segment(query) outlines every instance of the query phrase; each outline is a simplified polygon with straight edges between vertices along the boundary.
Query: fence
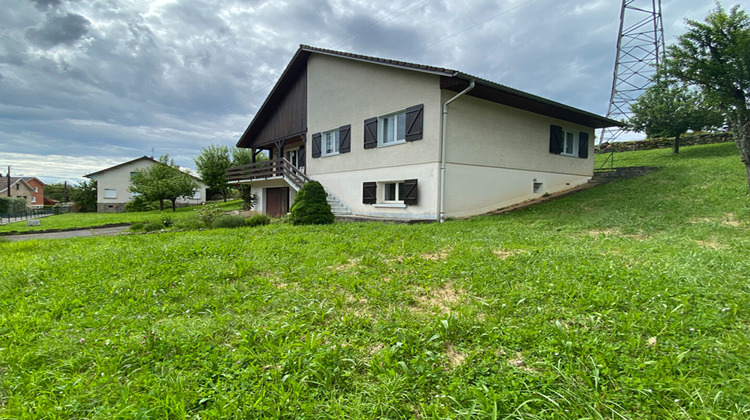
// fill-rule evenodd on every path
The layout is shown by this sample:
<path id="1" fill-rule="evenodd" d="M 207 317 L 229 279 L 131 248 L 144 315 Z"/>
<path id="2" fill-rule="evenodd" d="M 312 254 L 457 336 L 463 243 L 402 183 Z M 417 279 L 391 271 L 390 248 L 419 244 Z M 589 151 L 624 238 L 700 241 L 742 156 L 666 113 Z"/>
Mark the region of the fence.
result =
<path id="1" fill-rule="evenodd" d="M 22 212 L 11 214 L 0 214 L 0 224 L 4 224 L 19 221 L 43 217 L 56 214 L 66 213 L 70 212 L 70 207 L 45 207 L 47 208 L 33 209 L 28 209 Z"/>

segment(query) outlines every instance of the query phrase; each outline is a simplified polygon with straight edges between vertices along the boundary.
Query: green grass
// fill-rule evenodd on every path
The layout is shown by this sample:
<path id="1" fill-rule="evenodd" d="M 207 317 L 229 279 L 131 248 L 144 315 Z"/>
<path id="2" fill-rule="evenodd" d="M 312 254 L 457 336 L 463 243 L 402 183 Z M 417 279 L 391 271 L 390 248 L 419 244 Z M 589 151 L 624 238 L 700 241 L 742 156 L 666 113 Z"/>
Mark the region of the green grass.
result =
<path id="1" fill-rule="evenodd" d="M 15 418 L 555 418 L 747 418 L 750 414 L 750 264 L 750 202 L 742 165 L 733 144 L 687 147 L 676 157 L 667 150 L 625 153 L 616 158 L 638 165 L 659 165 L 665 168 L 637 179 L 620 181 L 509 214 L 427 225 L 359 223 L 306 227 L 278 224 L 258 227 L 144 235 L 0 243 L 4 264 L 0 295 L 0 417 Z"/>
<path id="2" fill-rule="evenodd" d="M 4 225 L 0 225 L 0 233 L 16 231 L 20 232 L 53 229 L 62 229 L 94 227 L 109 224 L 159 221 L 165 218 L 171 218 L 175 220 L 185 219 L 194 215 L 199 206 L 179 207 L 174 212 L 170 209 L 144 212 L 106 213 L 69 213 L 41 218 L 41 226 L 27 226 L 25 220 Z M 243 206 L 241 200 L 233 200 L 226 203 L 222 202 L 213 203 L 225 211 L 239 209 Z"/>

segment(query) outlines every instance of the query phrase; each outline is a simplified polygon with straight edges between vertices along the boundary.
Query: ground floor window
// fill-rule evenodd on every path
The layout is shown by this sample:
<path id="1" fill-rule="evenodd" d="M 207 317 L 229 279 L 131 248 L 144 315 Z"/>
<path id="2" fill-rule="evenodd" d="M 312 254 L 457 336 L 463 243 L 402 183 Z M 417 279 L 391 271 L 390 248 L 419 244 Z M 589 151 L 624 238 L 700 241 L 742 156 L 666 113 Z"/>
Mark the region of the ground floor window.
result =
<path id="1" fill-rule="evenodd" d="M 363 183 L 363 203 L 376 205 L 380 204 L 384 205 L 416 205 L 418 201 L 418 179 L 410 179 L 402 181 L 368 182 Z"/>
<path id="2" fill-rule="evenodd" d="M 117 198 L 115 189 L 105 189 L 104 192 L 104 198 L 107 198 L 112 199 Z"/>
<path id="3" fill-rule="evenodd" d="M 391 182 L 389 183 L 384 183 L 384 202 L 403 202 L 404 192 L 404 182 Z"/>

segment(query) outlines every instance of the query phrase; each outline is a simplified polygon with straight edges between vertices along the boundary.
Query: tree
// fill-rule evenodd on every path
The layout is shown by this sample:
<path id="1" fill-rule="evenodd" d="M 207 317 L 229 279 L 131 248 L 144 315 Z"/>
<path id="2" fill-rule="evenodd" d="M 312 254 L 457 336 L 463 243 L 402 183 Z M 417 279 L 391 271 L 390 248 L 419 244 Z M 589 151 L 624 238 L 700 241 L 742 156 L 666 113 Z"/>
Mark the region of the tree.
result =
<path id="1" fill-rule="evenodd" d="M 648 137 L 674 137 L 673 153 L 679 153 L 679 143 L 680 135 L 690 130 L 696 131 L 719 126 L 724 122 L 724 118 L 720 112 L 704 103 L 702 96 L 698 92 L 689 90 L 685 87 L 660 77 L 656 83 L 647 89 L 630 107 L 633 114 L 628 123 L 631 130 L 636 131 L 645 131 Z"/>
<path id="2" fill-rule="evenodd" d="M 666 62 L 666 73 L 685 83 L 699 88 L 710 103 L 718 107 L 723 113 L 727 120 L 734 139 L 746 168 L 748 187 L 750 186 L 750 17 L 736 5 L 727 13 L 720 4 L 716 9 L 707 16 L 704 23 L 687 20 L 688 32 L 678 37 L 678 43 L 669 47 Z"/>
<path id="3" fill-rule="evenodd" d="M 253 149 L 231 147 L 232 162 L 232 166 L 238 166 L 253 163 Z M 257 196 L 251 190 L 251 186 L 247 184 L 237 185 L 236 187 L 243 202 L 243 210 L 251 210 L 255 205 L 257 201 Z M 266 154 L 260 154 L 256 156 L 256 161 L 264 161 L 268 159 Z"/>
<path id="4" fill-rule="evenodd" d="M 60 202 L 65 202 L 69 201 L 69 197 L 70 191 L 72 187 L 67 185 L 67 183 L 57 182 L 58 183 L 48 184 L 44 186 L 44 197 Z"/>
<path id="5" fill-rule="evenodd" d="M 161 211 L 164 207 L 163 200 L 171 200 L 173 212 L 176 210 L 176 200 L 181 197 L 192 197 L 198 185 L 191 176 L 181 171 L 174 161 L 169 159 L 168 155 L 164 155 L 159 158 L 157 163 L 145 169 L 141 169 L 136 171 L 131 178 L 131 185 L 128 190 L 137 194 L 144 200 L 150 202 L 159 201 Z"/>
<path id="6" fill-rule="evenodd" d="M 327 201 L 324 187 L 318 181 L 308 181 L 300 188 L 290 209 L 291 216 L 291 220 L 294 225 L 327 224 L 333 223 L 335 218 L 331 211 L 331 208 Z"/>
<path id="7" fill-rule="evenodd" d="M 227 146 L 223 145 L 217 146 L 214 144 L 202 149 L 200 155 L 194 159 L 198 172 L 206 186 L 212 190 L 221 194 L 226 203 L 230 188 L 226 178 L 226 171 L 232 164 Z"/>
<path id="8" fill-rule="evenodd" d="M 91 178 L 91 180 L 85 181 L 74 186 L 70 187 L 70 199 L 80 207 L 81 212 L 97 212 L 97 182 Z"/>

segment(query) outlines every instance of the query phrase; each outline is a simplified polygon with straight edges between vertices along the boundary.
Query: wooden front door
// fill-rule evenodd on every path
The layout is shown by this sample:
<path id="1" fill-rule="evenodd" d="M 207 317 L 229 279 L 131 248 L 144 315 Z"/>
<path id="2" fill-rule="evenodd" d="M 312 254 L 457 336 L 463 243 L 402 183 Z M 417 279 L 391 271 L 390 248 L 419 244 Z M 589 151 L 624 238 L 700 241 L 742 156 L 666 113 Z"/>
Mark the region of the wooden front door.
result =
<path id="1" fill-rule="evenodd" d="M 287 214 L 289 210 L 289 187 L 281 187 L 277 188 L 266 188 L 266 213 L 272 217 L 279 217 Z"/>

